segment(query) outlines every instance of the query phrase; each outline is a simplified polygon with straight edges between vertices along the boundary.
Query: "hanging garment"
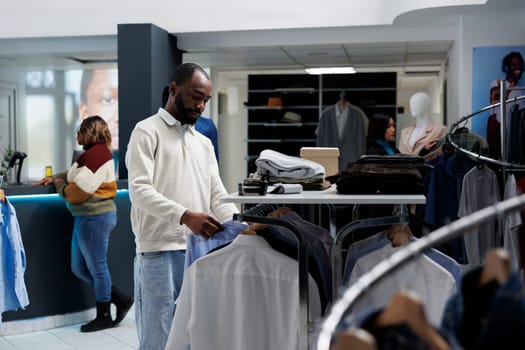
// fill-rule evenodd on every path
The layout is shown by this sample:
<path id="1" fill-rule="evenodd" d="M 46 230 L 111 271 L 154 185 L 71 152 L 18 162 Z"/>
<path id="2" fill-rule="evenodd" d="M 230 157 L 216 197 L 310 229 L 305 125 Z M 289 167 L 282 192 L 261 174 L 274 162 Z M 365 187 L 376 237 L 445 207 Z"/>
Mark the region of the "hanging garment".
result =
<path id="1" fill-rule="evenodd" d="M 368 119 L 362 110 L 358 107 L 353 105 L 349 105 L 348 116 L 340 139 L 336 116 L 336 104 L 326 108 L 321 115 L 316 134 L 317 136 L 316 147 L 338 147 L 340 152 L 339 163 L 339 171 L 343 171 L 346 167 L 348 163 L 354 161 L 366 152 L 366 132 L 364 118 Z"/>
<path id="2" fill-rule="evenodd" d="M 455 154 L 448 157 L 444 154 L 440 154 L 428 179 L 426 192 L 427 202 L 425 206 L 424 221 L 437 228 L 441 227 L 450 222 L 458 219 L 458 208 L 464 176 L 475 164 L 475 162 L 460 154 Z M 446 243 L 447 254 L 453 258 L 460 264 L 466 264 L 468 262 L 464 244 L 464 239 L 462 236 Z"/>
<path id="3" fill-rule="evenodd" d="M 205 255 L 214 249 L 230 242 L 242 231 L 247 229 L 248 225 L 235 220 L 229 220 L 223 223 L 224 229 L 209 237 L 204 237 L 204 236 L 192 233 L 188 237 L 187 247 L 185 257 L 185 270 L 197 259 Z"/>
<path id="4" fill-rule="evenodd" d="M 456 283 L 453 276 L 445 269 L 425 255 L 421 256 L 404 265 L 379 281 L 373 288 L 367 291 L 352 307 L 352 312 L 358 314 L 372 308 L 384 307 L 388 304 L 393 293 L 402 290 L 408 290 L 417 293 L 423 302 L 429 321 L 436 326 L 440 324 L 443 311 L 447 301 L 456 291 Z M 371 270 L 381 261 L 389 257 L 397 250 L 404 247 L 394 247 L 389 244 L 358 259 L 352 271 L 349 282 L 350 285 L 356 283 L 359 278 Z"/>
<path id="5" fill-rule="evenodd" d="M 518 229 L 520 240 L 519 238 L 520 265 L 521 269 L 525 269 L 525 239 L 522 237 L 525 237 L 525 225 L 520 225 Z M 523 176 L 517 180 L 517 184 L 518 190 L 521 193 L 525 193 L 525 176 Z M 518 213 L 520 213 L 521 221 L 525 223 L 525 209 L 523 209 Z"/>
<path id="6" fill-rule="evenodd" d="M 521 111 L 518 104 L 512 104 L 509 108 L 509 112 L 507 121 L 506 142 L 506 158 L 505 160 L 511 163 L 520 163 L 523 150 L 519 147 L 521 143 L 520 139 L 522 126 L 521 125 L 522 121 L 521 116 Z"/>
<path id="7" fill-rule="evenodd" d="M 363 240 L 365 242 L 358 241 L 353 243 L 349 248 L 346 258 L 343 271 L 343 285 L 348 285 L 352 271 L 358 259 L 389 244 L 393 243 L 387 236 L 387 231 L 384 230 Z M 433 248 L 425 250 L 424 254 L 449 272 L 453 277 L 458 288 L 461 277 L 461 269 L 459 264 L 455 260 L 448 256 Z M 410 240 L 412 242 L 417 240 L 417 238 L 411 235 Z"/>
<path id="8" fill-rule="evenodd" d="M 485 138 L 473 132 L 466 127 L 462 127 L 454 132 L 454 134 L 450 135 L 453 141 L 462 148 L 477 154 L 487 156 L 489 151 L 489 144 Z"/>
<path id="9" fill-rule="evenodd" d="M 308 249 L 308 270 L 318 286 L 322 309 L 323 313 L 332 300 L 332 281 L 331 248 L 333 244 L 333 239 L 327 230 L 320 226 L 310 223 L 295 212 L 291 211 L 280 215 L 280 219 L 293 225 L 300 231 L 306 242 Z M 279 226 L 269 226 L 269 230 L 261 230 L 258 234 L 264 237 L 269 244 L 275 249 L 284 254 L 296 260 L 298 259 L 297 248 L 298 243 L 295 237 L 291 236 L 286 228 Z"/>
<path id="10" fill-rule="evenodd" d="M 489 116 L 487 123 L 487 127 L 486 127 L 488 147 L 489 147 L 488 154 L 490 158 L 498 160 L 501 159 L 501 133 L 500 128 L 501 128 L 499 120 L 497 118 L 496 113 Z"/>
<path id="11" fill-rule="evenodd" d="M 458 217 L 463 217 L 500 201 L 501 197 L 498 186 L 496 175 L 491 169 L 485 166 L 478 167 L 476 166 L 464 175 L 461 194 L 458 209 Z M 496 219 L 474 229 L 464 236 L 465 248 L 469 266 L 478 266 L 482 263 L 486 253 L 490 249 L 496 247 L 501 247 L 503 243 L 503 239 L 501 231 L 500 224 Z"/>
<path id="12" fill-rule="evenodd" d="M 211 253 L 194 262 L 188 269 L 185 275 L 177 307 L 166 346 L 166 350 L 185 350 L 188 345 L 194 350 L 224 349 L 237 350 L 299 349 L 299 286 L 297 262 L 276 251 L 260 236 L 240 234 L 227 246 Z M 309 291 L 309 303 L 310 319 L 316 319 L 320 314 L 320 303 L 315 282 L 310 278 Z"/>
<path id="13" fill-rule="evenodd" d="M 522 223 L 521 216 L 518 210 L 513 212 L 506 214 L 502 229 L 503 235 L 503 246 L 506 251 L 509 252 L 512 269 L 518 271 L 521 269 L 521 261 L 519 241 L 519 228 Z M 506 200 L 520 195 L 516 182 L 514 174 L 509 174 L 505 183 L 504 196 L 503 200 Z"/>
<path id="14" fill-rule="evenodd" d="M 17 218 L 15 208 L 8 202 L 0 202 L 1 213 L 0 216 L 0 228 L 1 232 L 0 243 L 0 251 L 2 262 L 0 265 L 0 323 L 1 321 L 1 314 L 5 311 L 12 311 L 25 308 L 29 304 L 29 300 L 24 279 L 24 275 L 26 267 L 26 262 L 25 251 Z"/>

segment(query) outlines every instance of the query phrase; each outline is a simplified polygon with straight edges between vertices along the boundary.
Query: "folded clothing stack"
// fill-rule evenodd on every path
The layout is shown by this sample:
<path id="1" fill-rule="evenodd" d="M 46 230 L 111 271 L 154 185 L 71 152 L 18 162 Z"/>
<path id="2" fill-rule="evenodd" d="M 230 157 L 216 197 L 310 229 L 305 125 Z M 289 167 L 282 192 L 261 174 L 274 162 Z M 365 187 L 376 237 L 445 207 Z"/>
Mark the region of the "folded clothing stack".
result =
<path id="1" fill-rule="evenodd" d="M 265 178 L 271 184 L 279 183 L 286 184 L 300 184 L 304 190 L 320 190 L 331 186 L 328 182 L 324 181 L 325 173 L 325 168 L 320 164 L 316 162 L 298 157 L 291 156 L 272 150 L 266 149 L 261 152 L 259 157 L 255 161 L 258 175 Z"/>

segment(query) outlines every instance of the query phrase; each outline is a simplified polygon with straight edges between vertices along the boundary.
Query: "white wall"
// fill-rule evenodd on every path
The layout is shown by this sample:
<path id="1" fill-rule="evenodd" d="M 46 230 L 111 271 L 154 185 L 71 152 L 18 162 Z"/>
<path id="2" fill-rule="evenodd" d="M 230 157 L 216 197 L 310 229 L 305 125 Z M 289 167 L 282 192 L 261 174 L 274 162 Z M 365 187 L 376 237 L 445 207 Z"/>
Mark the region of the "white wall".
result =
<path id="1" fill-rule="evenodd" d="M 217 76 L 218 80 L 214 85 L 214 97 L 220 92 L 226 94 L 227 100 L 227 104 L 223 114 L 218 114 L 219 153 L 219 163 L 221 176 L 228 192 L 233 192 L 237 191 L 237 184 L 245 178 L 246 174 L 246 162 L 245 158 L 247 151 L 247 146 L 246 142 L 247 134 L 247 111 L 243 104 L 247 99 L 247 93 L 248 89 L 246 75 L 237 73 L 233 75 L 226 74 L 226 75 Z"/>
<path id="2" fill-rule="evenodd" d="M 4 85 L 11 86 L 16 89 L 16 105 L 15 110 L 16 120 L 16 142 L 15 149 L 23 151 L 27 149 L 27 136 L 25 131 L 27 125 L 25 115 L 26 115 L 25 108 L 25 75 L 22 70 L 10 69 L 0 69 L 0 82 Z M 25 178 L 25 171 L 23 171 L 21 177 Z M 22 169 L 27 171 L 27 166 Z M 0 150 L 0 154 L 2 154 L 4 150 Z M 25 160 L 26 163 L 29 160 Z"/>

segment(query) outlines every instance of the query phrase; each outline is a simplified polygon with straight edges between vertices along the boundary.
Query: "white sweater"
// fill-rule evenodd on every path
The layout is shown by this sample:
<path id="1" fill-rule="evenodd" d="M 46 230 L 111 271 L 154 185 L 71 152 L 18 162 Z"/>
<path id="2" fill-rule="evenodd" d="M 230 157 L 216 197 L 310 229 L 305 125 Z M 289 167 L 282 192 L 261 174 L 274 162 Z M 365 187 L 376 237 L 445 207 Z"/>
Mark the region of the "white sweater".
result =
<path id="1" fill-rule="evenodd" d="M 183 126 L 164 109 L 160 108 L 158 113 L 137 123 L 131 134 L 125 158 L 128 174 L 128 182 L 131 205 L 131 223 L 135 238 L 137 252 L 144 252 L 186 249 L 187 234 L 190 230 L 179 222 L 186 209 L 198 212 L 205 212 L 215 216 L 221 222 L 231 218 L 238 210 L 233 203 L 220 203 L 220 198 L 227 194 L 219 175 L 218 167 L 211 141 L 188 125 Z"/>

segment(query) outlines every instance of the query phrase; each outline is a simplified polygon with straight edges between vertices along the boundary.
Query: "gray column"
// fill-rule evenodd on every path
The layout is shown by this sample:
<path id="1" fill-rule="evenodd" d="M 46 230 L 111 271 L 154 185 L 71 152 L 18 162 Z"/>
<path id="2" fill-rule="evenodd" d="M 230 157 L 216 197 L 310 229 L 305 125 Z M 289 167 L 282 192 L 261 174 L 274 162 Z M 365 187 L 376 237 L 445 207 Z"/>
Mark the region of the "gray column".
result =
<path id="1" fill-rule="evenodd" d="M 161 105 L 163 88 L 169 83 L 176 66 L 182 63 L 182 52 L 177 47 L 177 40 L 175 36 L 152 24 L 119 24 L 118 29 L 118 68 L 119 90 L 119 179 L 127 179 L 127 171 L 124 160 L 130 133 L 137 122 L 155 113 Z"/>

